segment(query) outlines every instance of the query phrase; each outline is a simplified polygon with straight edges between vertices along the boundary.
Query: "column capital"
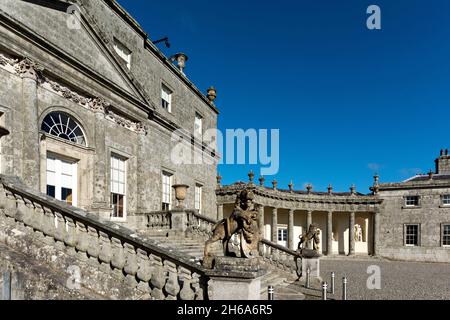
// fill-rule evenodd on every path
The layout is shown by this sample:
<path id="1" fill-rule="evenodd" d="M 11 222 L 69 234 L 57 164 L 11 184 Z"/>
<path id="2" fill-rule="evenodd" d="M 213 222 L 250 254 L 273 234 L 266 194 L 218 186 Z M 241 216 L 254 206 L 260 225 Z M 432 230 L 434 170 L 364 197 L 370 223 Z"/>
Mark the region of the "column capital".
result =
<path id="1" fill-rule="evenodd" d="M 15 65 L 15 70 L 20 77 L 23 78 L 27 78 L 32 80 L 37 81 L 40 73 L 44 70 L 42 66 L 39 65 L 28 57 L 26 57 Z"/>
<path id="2" fill-rule="evenodd" d="M 110 105 L 107 101 L 102 98 L 92 98 L 94 99 L 90 99 L 88 103 L 89 108 L 96 113 L 102 113 L 104 114 L 107 110 L 107 109 Z"/>

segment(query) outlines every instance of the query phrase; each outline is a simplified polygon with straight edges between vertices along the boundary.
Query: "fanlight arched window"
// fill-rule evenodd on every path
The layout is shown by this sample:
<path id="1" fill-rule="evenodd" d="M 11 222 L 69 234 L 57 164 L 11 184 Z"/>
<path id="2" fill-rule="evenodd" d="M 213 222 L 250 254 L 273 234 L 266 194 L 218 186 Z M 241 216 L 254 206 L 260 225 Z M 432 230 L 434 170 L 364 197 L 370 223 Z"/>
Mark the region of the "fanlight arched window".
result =
<path id="1" fill-rule="evenodd" d="M 78 144 L 86 146 L 86 141 L 85 136 L 80 126 L 77 121 L 70 116 L 62 112 L 50 112 L 44 119 L 42 123 L 41 130 L 42 130 L 49 134 L 72 142 Z"/>

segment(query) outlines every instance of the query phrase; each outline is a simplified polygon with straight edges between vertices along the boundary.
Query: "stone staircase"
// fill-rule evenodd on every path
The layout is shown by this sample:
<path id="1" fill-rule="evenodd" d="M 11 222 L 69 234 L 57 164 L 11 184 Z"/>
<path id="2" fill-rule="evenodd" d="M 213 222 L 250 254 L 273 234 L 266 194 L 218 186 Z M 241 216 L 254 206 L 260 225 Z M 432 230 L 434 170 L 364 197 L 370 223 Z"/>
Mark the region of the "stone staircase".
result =
<path id="1" fill-rule="evenodd" d="M 261 281 L 261 300 L 267 300 L 268 296 L 268 287 L 273 285 L 275 293 L 275 299 L 280 300 L 303 300 L 304 296 L 301 292 L 301 288 L 298 282 L 296 282 L 297 278 L 291 273 L 269 264 L 265 262 L 265 267 L 267 267 L 267 272 L 263 277 Z M 200 265 L 203 258 L 203 251 L 205 242 L 204 238 L 192 236 L 188 237 L 178 234 L 171 233 L 170 230 L 150 230 L 145 232 L 145 236 L 157 242 L 163 248 L 169 250 L 173 249 L 186 255 L 188 259 Z M 212 246 L 212 253 L 217 256 L 223 256 L 223 250 L 219 241 Z"/>

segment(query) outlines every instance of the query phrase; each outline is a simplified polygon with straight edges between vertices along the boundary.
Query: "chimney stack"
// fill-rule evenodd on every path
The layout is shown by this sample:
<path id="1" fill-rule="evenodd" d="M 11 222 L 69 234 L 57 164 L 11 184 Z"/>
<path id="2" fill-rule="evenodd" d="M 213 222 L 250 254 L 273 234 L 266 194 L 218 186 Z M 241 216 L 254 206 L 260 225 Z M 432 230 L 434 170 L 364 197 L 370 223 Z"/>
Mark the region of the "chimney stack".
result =
<path id="1" fill-rule="evenodd" d="M 450 156 L 448 152 L 448 149 L 442 149 L 440 153 L 440 157 L 435 160 L 436 168 L 436 174 L 445 175 L 450 175 Z"/>

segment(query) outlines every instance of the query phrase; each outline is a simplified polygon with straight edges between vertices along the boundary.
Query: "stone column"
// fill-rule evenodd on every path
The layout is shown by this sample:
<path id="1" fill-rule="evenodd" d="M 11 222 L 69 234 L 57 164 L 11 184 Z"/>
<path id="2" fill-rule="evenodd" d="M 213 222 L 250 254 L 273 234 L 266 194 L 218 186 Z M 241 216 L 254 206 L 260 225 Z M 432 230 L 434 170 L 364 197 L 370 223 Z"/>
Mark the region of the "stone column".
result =
<path id="1" fill-rule="evenodd" d="M 349 255 L 354 255 L 355 253 L 355 212 L 351 211 L 349 217 Z"/>
<path id="2" fill-rule="evenodd" d="M 277 208 L 273 208 L 272 211 L 272 216 L 271 235 L 271 241 L 275 243 L 279 242 L 278 241 L 278 225 L 277 216 L 278 210 Z"/>
<path id="3" fill-rule="evenodd" d="M 327 216 L 327 255 L 331 255 L 332 253 L 332 240 L 333 242 L 332 235 L 332 219 L 333 213 L 332 211 L 328 211 Z"/>
<path id="4" fill-rule="evenodd" d="M 111 211 L 109 197 L 110 190 L 108 190 L 109 184 L 107 180 L 107 166 L 109 162 L 108 159 L 111 156 L 106 152 L 105 135 L 105 112 L 108 105 L 103 99 L 97 98 L 91 100 L 89 106 L 95 113 L 95 131 L 94 142 L 95 150 L 94 183 L 94 189 L 92 209 L 102 217 L 107 219 L 110 217 Z"/>
<path id="5" fill-rule="evenodd" d="M 309 210 L 307 212 L 307 217 L 306 228 L 305 232 L 308 232 L 309 229 L 311 224 L 312 224 L 312 212 L 313 211 Z M 306 248 L 310 249 L 314 248 L 312 246 L 312 240 L 308 241 L 307 242 Z"/>
<path id="6" fill-rule="evenodd" d="M 374 212 L 373 215 L 373 255 L 376 256 L 380 253 L 378 251 L 379 237 L 379 232 L 380 222 L 379 224 L 380 217 L 380 213 L 378 212 Z"/>
<path id="7" fill-rule="evenodd" d="M 294 210 L 292 209 L 289 210 L 288 225 L 288 248 L 293 250 L 294 248 Z"/>
<path id="8" fill-rule="evenodd" d="M 22 107 L 21 111 L 22 123 L 22 140 L 21 147 L 23 148 L 22 159 L 21 172 L 18 172 L 26 185 L 36 190 L 40 190 L 40 163 L 39 140 L 38 105 L 37 88 L 38 74 L 42 69 L 34 62 L 27 58 L 16 64 L 16 71 L 22 79 Z"/>
<path id="9" fill-rule="evenodd" d="M 223 212 L 223 204 L 218 204 L 217 207 L 217 220 L 220 221 L 222 220 L 224 215 Z"/>

